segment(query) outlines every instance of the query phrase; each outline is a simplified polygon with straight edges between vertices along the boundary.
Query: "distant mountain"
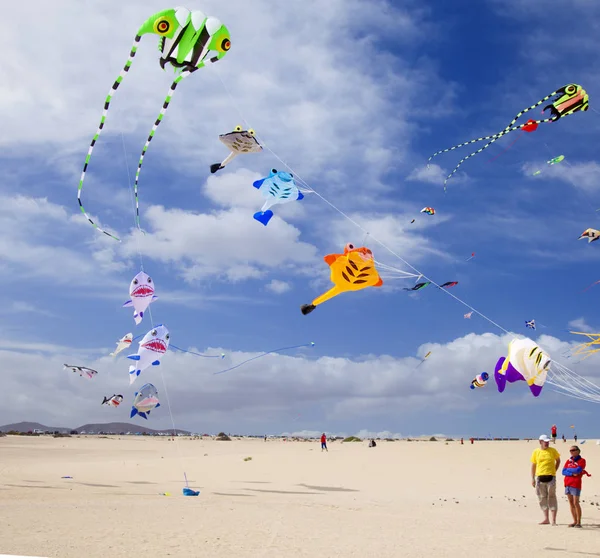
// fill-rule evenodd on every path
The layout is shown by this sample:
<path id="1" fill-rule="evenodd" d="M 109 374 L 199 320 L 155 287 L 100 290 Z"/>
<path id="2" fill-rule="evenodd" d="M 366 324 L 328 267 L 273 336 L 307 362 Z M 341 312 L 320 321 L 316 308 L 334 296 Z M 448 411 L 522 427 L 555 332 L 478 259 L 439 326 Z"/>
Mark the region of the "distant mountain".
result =
<path id="1" fill-rule="evenodd" d="M 139 424 L 116 422 L 110 423 L 86 424 L 74 429 L 78 432 L 95 433 L 103 432 L 106 433 L 110 432 L 113 433 L 127 432 L 134 433 L 140 432 L 144 433 L 157 434 L 162 433 L 169 434 L 173 434 L 173 429 L 157 430 L 146 427 Z M 191 432 L 178 429 L 174 430 L 179 434 L 187 435 Z"/>
<path id="2" fill-rule="evenodd" d="M 26 432 L 36 430 L 41 430 L 45 432 L 55 432 L 68 433 L 74 430 L 79 433 L 84 432 L 88 434 L 96 434 L 100 432 L 117 434 L 121 432 L 156 434 L 172 434 L 174 429 L 160 430 L 152 429 L 139 424 L 115 422 L 100 424 L 86 424 L 76 428 L 54 427 L 49 427 L 36 422 L 21 422 L 0 426 L 0 431 L 5 432 L 11 431 Z M 174 431 L 179 434 L 190 435 L 189 431 L 177 429 Z"/>
<path id="3" fill-rule="evenodd" d="M 36 430 L 40 430 L 44 431 L 53 432 L 57 431 L 63 433 L 68 433 L 71 429 L 63 427 L 49 427 L 36 422 L 20 422 L 1 426 L 0 427 L 0 431 L 6 432 L 10 431 L 25 432 Z"/>

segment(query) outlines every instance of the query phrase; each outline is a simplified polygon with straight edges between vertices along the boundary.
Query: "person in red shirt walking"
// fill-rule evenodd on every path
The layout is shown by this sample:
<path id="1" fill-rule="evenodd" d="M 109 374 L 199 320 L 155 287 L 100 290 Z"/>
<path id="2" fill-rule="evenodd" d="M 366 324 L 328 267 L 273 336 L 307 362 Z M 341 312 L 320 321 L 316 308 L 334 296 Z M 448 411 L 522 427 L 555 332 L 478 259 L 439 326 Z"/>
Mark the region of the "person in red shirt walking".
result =
<path id="1" fill-rule="evenodd" d="M 551 430 L 551 436 L 554 444 L 556 444 L 557 430 L 557 429 L 556 425 L 552 425 Z"/>
<path id="2" fill-rule="evenodd" d="M 321 437 L 321 448 L 322 452 L 324 450 L 328 452 L 327 445 L 327 441 L 325 433 L 323 433 Z"/>
<path id="3" fill-rule="evenodd" d="M 567 460 L 562 471 L 564 477 L 565 493 L 568 498 L 574 522 L 568 525 L 571 527 L 581 528 L 581 523 L 582 511 L 579 503 L 582 485 L 582 475 L 592 476 L 585 470 L 586 464 L 586 460 L 580 456 L 580 450 L 578 446 L 572 446 L 570 449 L 570 459 Z"/>

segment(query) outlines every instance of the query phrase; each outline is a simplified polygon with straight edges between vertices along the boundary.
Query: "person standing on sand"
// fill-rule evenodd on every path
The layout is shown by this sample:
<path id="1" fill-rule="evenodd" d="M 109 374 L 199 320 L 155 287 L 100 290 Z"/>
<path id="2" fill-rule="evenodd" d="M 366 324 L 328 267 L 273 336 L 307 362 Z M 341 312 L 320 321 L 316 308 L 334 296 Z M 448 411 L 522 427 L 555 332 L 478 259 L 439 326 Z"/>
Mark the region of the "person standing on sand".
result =
<path id="1" fill-rule="evenodd" d="M 556 449 L 550 447 L 550 438 L 544 434 L 539 437 L 540 448 L 533 451 L 531 458 L 531 471 L 532 485 L 536 490 L 536 494 L 538 498 L 539 504 L 544 514 L 544 518 L 540 525 L 545 525 L 550 523 L 549 518 L 549 511 L 552 511 L 552 525 L 556 526 L 557 505 L 556 488 L 556 473 L 560 465 L 560 454 Z"/>
<path id="2" fill-rule="evenodd" d="M 581 457 L 579 447 L 575 445 L 570 448 L 570 457 L 565 463 L 562 473 L 565 477 L 564 479 L 565 493 L 567 495 L 574 522 L 568 525 L 571 527 L 581 528 L 581 521 L 582 513 L 579 501 L 581 492 L 582 480 L 583 475 L 592 476 L 585 470 L 586 464 L 586 460 Z"/>
<path id="3" fill-rule="evenodd" d="M 556 425 L 552 425 L 551 429 L 551 433 L 553 444 L 556 444 L 557 430 L 557 429 Z"/>
<path id="4" fill-rule="evenodd" d="M 322 452 L 324 450 L 328 452 L 327 445 L 327 441 L 325 433 L 323 433 L 321 437 L 321 448 Z"/>

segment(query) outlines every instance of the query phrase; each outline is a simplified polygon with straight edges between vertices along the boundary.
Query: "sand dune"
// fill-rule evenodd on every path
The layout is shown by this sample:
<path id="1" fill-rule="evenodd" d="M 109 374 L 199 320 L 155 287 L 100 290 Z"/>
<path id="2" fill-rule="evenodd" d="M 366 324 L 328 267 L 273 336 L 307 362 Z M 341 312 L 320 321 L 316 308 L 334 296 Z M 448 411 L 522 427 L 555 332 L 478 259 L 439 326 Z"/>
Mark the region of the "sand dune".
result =
<path id="1" fill-rule="evenodd" d="M 158 556 L 229 558 L 274 557 L 462 557 L 467 552 L 473 556 L 495 558 L 525 556 L 600 556 L 600 446 L 591 440 L 581 447 L 592 477 L 584 479 L 583 530 L 567 529 L 571 519 L 565 495 L 559 497 L 558 527 L 536 525 L 542 516 L 529 480 L 529 457 L 537 442 L 478 442 L 461 446 L 458 442 L 379 442 L 377 448 L 367 448 L 366 443 L 330 443 L 329 453 L 321 453 L 318 443 L 251 440 L 230 441 L 129 437 L 30 438 L 8 436 L 0 439 L 0 553 L 55 558 Z M 192 488 L 201 490 L 200 497 L 182 497 L 184 468 Z M 564 459 L 570 446 L 559 441 L 556 446 Z"/>

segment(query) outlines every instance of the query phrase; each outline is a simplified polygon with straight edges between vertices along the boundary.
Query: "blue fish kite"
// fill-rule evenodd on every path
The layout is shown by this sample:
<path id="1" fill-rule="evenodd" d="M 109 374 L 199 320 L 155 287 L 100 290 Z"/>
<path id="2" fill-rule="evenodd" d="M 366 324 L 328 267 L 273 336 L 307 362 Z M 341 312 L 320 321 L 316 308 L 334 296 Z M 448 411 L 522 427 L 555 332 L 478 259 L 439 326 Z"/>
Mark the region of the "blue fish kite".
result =
<path id="1" fill-rule="evenodd" d="M 260 211 L 254 214 L 253 218 L 266 226 L 273 216 L 273 212 L 269 209 L 274 205 L 288 203 L 294 201 L 303 199 L 304 196 L 295 183 L 292 174 L 287 172 L 271 169 L 269 176 L 254 182 L 253 186 L 258 189 L 266 201 Z"/>

